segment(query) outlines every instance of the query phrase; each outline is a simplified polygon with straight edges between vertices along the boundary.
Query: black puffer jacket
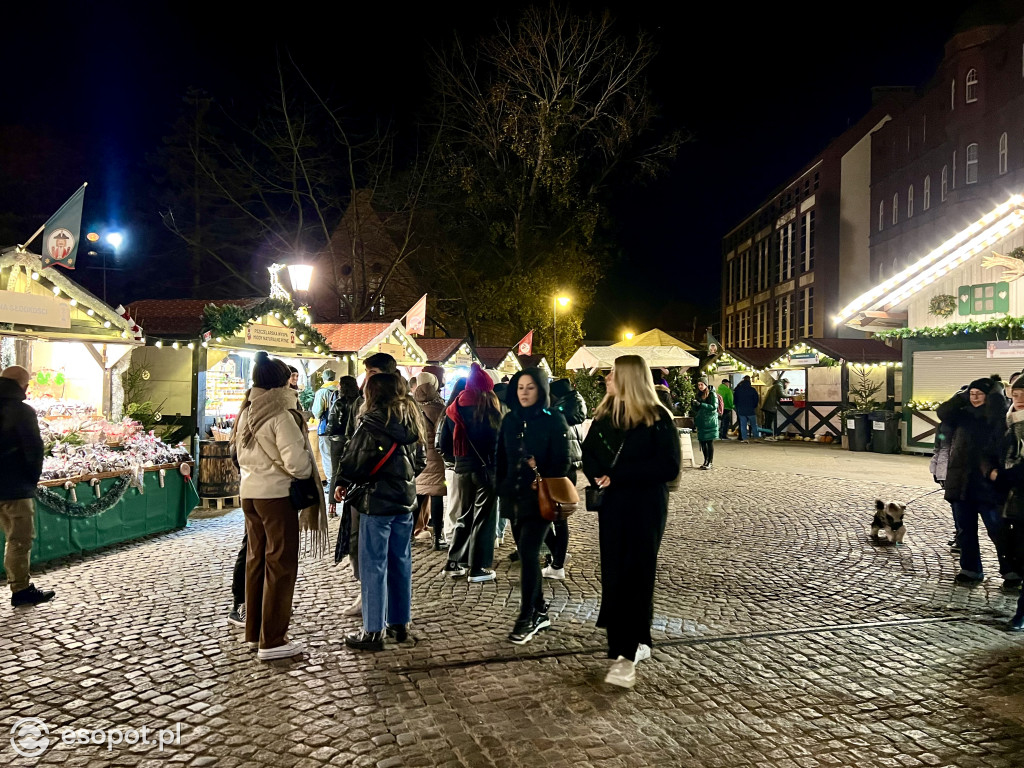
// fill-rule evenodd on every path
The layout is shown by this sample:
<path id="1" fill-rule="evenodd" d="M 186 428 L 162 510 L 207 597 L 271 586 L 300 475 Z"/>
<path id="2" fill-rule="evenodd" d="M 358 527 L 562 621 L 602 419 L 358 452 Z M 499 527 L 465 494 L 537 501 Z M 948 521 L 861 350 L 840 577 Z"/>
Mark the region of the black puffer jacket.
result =
<path id="1" fill-rule="evenodd" d="M 1001 449 L 1006 428 L 1005 415 L 1009 405 L 1001 383 L 996 382 L 986 397 L 986 402 L 978 408 L 971 406 L 967 390 L 959 392 L 936 409 L 944 431 L 951 435 L 948 464 L 943 485 L 946 501 L 970 501 L 989 504 L 999 504 L 1002 497 L 988 477 L 990 470 L 1001 466 Z"/>
<path id="2" fill-rule="evenodd" d="M 526 463 L 526 458 L 533 457 L 541 475 L 545 477 L 566 477 L 570 468 L 568 426 L 562 414 L 549 410 L 549 392 L 546 378 L 539 369 L 531 368 L 515 374 L 509 385 L 507 401 L 511 411 L 503 418 L 498 445 L 497 474 L 499 494 L 539 511 L 536 493 L 531 486 L 535 476 Z M 517 392 L 518 380 L 525 375 L 532 376 L 541 390 L 538 402 L 529 408 L 519 407 Z"/>
<path id="3" fill-rule="evenodd" d="M 35 497 L 37 484 L 41 475 L 44 451 L 36 413 L 32 408 L 23 402 L 26 396 L 24 390 L 12 379 L 0 378 L 0 500 L 15 500 Z"/>
<path id="4" fill-rule="evenodd" d="M 486 467 L 494 468 L 498 429 L 487 422 L 479 423 L 474 420 L 475 406 L 457 406 L 457 410 L 467 429 L 469 441 L 472 445 L 468 456 L 454 456 L 454 434 L 455 424 L 452 418 L 446 414 L 444 417 L 436 438 L 436 446 L 447 464 L 453 464 L 455 474 L 464 474 L 474 472 Z"/>
<path id="5" fill-rule="evenodd" d="M 582 464 L 582 450 L 583 438 L 580 426 L 587 419 L 587 406 L 581 394 L 572 388 L 570 382 L 566 379 L 562 379 L 551 382 L 551 410 L 561 413 L 568 425 L 570 465 L 574 468 L 579 468 Z"/>
<path id="6" fill-rule="evenodd" d="M 420 443 L 415 424 L 393 420 L 386 422 L 386 416 L 378 411 L 373 411 L 361 417 L 357 428 L 347 444 L 335 476 L 335 484 L 342 487 L 365 486 L 368 491 L 357 501 L 360 513 L 378 516 L 405 514 L 412 514 L 417 508 L 415 477 L 426 467 L 425 447 Z M 393 444 L 396 449 L 375 474 L 370 475 L 374 468 L 386 455 Z"/>

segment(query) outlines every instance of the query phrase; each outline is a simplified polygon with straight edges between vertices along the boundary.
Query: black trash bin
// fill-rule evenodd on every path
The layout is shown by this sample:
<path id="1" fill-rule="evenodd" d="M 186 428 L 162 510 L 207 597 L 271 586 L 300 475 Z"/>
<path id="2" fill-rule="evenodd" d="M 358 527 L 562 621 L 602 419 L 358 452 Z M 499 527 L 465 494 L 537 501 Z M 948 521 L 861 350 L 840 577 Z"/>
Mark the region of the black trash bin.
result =
<path id="1" fill-rule="evenodd" d="M 849 450 L 854 451 L 865 452 L 869 450 L 870 432 L 871 426 L 868 412 L 851 411 L 847 415 L 846 419 Z"/>
<path id="2" fill-rule="evenodd" d="M 878 453 L 900 453 L 899 434 L 899 415 L 892 411 L 872 411 L 870 415 L 871 439 L 871 451 Z"/>

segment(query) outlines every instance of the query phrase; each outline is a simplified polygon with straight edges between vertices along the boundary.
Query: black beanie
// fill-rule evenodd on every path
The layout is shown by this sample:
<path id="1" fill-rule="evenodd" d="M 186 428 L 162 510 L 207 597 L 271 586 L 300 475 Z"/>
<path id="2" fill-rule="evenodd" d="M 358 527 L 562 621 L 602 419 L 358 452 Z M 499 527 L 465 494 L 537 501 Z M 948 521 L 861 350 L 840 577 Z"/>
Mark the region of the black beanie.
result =
<path id="1" fill-rule="evenodd" d="M 1001 380 L 998 376 L 993 376 L 988 378 L 982 378 L 974 380 L 968 385 L 968 389 L 976 389 L 987 394 L 991 391 L 995 383 Z"/>
<path id="2" fill-rule="evenodd" d="M 263 389 L 272 389 L 286 386 L 290 379 L 291 373 L 287 365 L 279 360 L 270 358 L 266 351 L 260 351 L 256 352 L 252 376 L 254 386 Z"/>

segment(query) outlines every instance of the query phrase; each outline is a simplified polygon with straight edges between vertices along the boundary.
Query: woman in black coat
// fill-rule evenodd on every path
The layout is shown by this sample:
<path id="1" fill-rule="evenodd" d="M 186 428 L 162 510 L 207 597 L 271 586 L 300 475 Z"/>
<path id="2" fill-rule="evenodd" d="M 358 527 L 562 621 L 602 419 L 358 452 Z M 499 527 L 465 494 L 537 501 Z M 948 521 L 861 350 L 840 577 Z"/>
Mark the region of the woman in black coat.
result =
<path id="1" fill-rule="evenodd" d="M 568 427 L 562 415 L 549 409 L 549 391 L 546 376 L 538 368 L 528 368 L 516 374 L 508 385 L 507 401 L 510 411 L 503 419 L 498 443 L 497 470 L 498 491 L 503 499 L 503 507 L 512 510 L 513 531 L 521 564 L 521 601 L 519 615 L 508 640 L 516 644 L 525 644 L 540 630 L 551 625 L 541 587 L 542 576 L 539 559 L 541 545 L 551 524 L 541 516 L 537 493 L 532 487 L 536 472 L 529 466 L 531 458 L 542 477 L 566 477 L 570 469 Z"/>
<path id="2" fill-rule="evenodd" d="M 609 658 L 615 659 L 605 681 L 629 689 L 635 682 L 635 663 L 650 657 L 654 586 L 658 554 L 667 519 L 668 483 L 677 477 L 681 466 L 680 439 L 671 415 L 658 401 L 643 357 L 629 355 L 617 358 L 606 380 L 607 395 L 594 412 L 594 420 L 583 446 L 583 469 L 591 484 L 605 491 L 598 514 L 601 561 L 602 600 L 597 625 L 607 629 Z"/>

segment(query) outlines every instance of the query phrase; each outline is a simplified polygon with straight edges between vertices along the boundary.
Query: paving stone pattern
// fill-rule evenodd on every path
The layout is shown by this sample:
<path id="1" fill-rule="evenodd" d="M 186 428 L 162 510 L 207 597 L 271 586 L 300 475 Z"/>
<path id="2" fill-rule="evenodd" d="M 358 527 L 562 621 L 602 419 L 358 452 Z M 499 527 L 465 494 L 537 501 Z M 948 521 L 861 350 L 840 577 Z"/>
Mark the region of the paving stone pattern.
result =
<path id="1" fill-rule="evenodd" d="M 519 566 L 507 562 L 508 544 L 498 551 L 498 581 L 476 585 L 440 576 L 443 557 L 418 540 L 414 548 L 414 640 L 376 655 L 346 650 L 340 639 L 359 624 L 339 613 L 357 594 L 348 571 L 325 561 L 302 560 L 291 634 L 308 645 L 301 659 L 262 664 L 226 622 L 231 568 L 243 531 L 242 512 L 191 521 L 187 529 L 40 569 L 36 583 L 58 589 L 58 600 L 36 609 L 0 608 L 0 765 L 131 766 L 411 766 L 490 767 L 673 766 L 807 768 L 822 766 L 954 766 L 958 768 L 1024 766 L 1024 637 L 1003 631 L 1015 598 L 1002 594 L 991 545 L 982 546 L 990 579 L 975 589 L 952 586 L 957 563 L 946 547 L 952 524 L 948 506 L 935 494 L 910 505 L 905 547 L 878 547 L 867 540 L 875 497 L 908 501 L 928 489 L 887 483 L 882 459 L 871 474 L 851 479 L 802 476 L 794 465 L 767 471 L 725 467 L 709 472 L 689 470 L 673 500 L 659 568 L 653 658 L 639 665 L 637 687 L 629 692 L 606 685 L 603 633 L 594 626 L 600 599 L 596 519 L 585 511 L 573 517 L 567 580 L 544 585 L 552 601 L 553 628 L 521 648 L 506 642 L 518 605 Z M 59 743 L 60 728 L 175 728 L 180 722 L 182 741 L 159 751 L 155 745 L 84 746 Z M 43 719 L 57 741 L 40 758 L 17 757 L 8 740 L 10 725 L 24 716 Z"/>

